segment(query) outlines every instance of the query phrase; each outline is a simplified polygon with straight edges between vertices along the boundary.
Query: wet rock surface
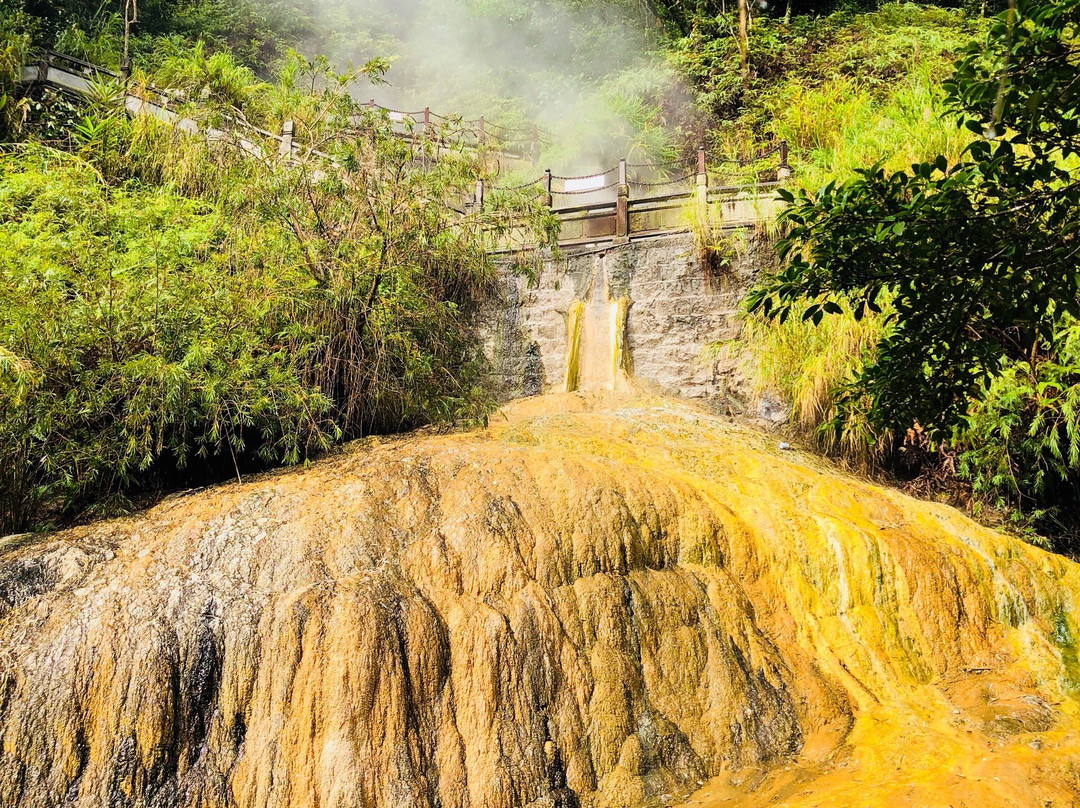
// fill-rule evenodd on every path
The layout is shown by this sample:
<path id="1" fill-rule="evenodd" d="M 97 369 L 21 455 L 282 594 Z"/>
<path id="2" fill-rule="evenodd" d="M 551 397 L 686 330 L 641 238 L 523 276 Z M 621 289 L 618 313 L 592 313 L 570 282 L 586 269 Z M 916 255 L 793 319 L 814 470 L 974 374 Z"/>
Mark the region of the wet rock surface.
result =
<path id="1" fill-rule="evenodd" d="M 855 481 L 689 406 L 656 400 L 559 397 L 521 401 L 479 433 L 367 442 L 312 467 L 173 498 L 140 517 L 43 536 L 0 540 L 0 806 L 367 806 L 391 807 L 631 806 L 688 799 L 699 805 L 1073 805 L 1080 792 L 1076 599 L 1080 592 L 1079 566 L 977 526 L 956 512 Z"/>
<path id="2" fill-rule="evenodd" d="M 700 261 L 693 234 L 677 234 L 604 248 L 569 250 L 559 258 L 545 261 L 533 278 L 505 271 L 502 292 L 485 321 L 486 350 L 494 369 L 491 385 L 506 399 L 565 389 L 568 350 L 568 319 L 575 301 L 589 301 L 599 295 L 609 301 L 628 300 L 625 339 L 635 378 L 654 390 L 704 402 L 719 411 L 750 412 L 755 399 L 746 367 L 734 351 L 703 359 L 707 344 L 734 339 L 740 333 L 739 304 L 757 274 L 775 262 L 775 250 L 766 238 L 749 233 L 731 236 L 738 248 L 721 274 L 711 276 Z"/>

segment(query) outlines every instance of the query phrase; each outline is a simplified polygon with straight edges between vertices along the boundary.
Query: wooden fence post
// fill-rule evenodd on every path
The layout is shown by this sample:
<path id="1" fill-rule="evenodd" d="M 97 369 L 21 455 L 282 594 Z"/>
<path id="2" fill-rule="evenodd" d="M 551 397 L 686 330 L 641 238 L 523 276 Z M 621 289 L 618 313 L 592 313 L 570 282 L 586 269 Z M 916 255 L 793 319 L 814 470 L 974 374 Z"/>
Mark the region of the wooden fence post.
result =
<path id="1" fill-rule="evenodd" d="M 474 210 L 478 212 L 482 211 L 484 202 L 484 183 L 483 179 L 478 179 L 476 183 L 474 202 Z"/>
<path id="2" fill-rule="evenodd" d="M 708 181 L 706 161 L 706 151 L 704 146 L 699 146 L 697 162 L 696 187 L 696 196 L 700 221 L 704 224 L 708 222 Z"/>
<path id="3" fill-rule="evenodd" d="M 545 169 L 544 174 L 544 188 L 545 194 L 544 203 L 547 208 L 551 209 L 553 205 L 552 184 L 552 173 L 550 169 Z"/>
<path id="4" fill-rule="evenodd" d="M 788 162 L 788 144 L 786 140 L 781 140 L 779 144 L 779 152 L 780 160 L 777 172 L 777 177 L 779 181 L 790 177 L 792 173 L 792 169 Z"/>
<path id="5" fill-rule="evenodd" d="M 629 212 L 628 208 L 629 196 L 629 186 L 627 180 L 626 160 L 624 158 L 619 160 L 618 175 L 618 182 L 616 208 L 615 237 L 615 243 L 627 243 L 629 239 Z"/>
<path id="6" fill-rule="evenodd" d="M 291 157 L 293 150 L 293 143 L 294 139 L 295 125 L 293 121 L 286 121 L 283 125 L 280 140 L 279 155 L 283 157 Z"/>

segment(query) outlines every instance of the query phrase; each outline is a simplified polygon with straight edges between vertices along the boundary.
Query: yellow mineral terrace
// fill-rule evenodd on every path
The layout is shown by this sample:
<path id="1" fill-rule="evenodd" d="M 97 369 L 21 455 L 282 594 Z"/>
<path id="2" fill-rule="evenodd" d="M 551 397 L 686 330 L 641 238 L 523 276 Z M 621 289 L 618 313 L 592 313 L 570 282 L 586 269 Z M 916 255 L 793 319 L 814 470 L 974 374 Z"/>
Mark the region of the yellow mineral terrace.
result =
<path id="1" fill-rule="evenodd" d="M 560 395 L 518 402 L 480 432 L 364 442 L 313 466 L 172 498 L 139 517 L 44 535 L 0 539 L 0 806 L 149 806 L 196 808 L 512 808 L 520 806 L 1022 806 L 1080 805 L 1080 664 L 1077 654 L 1080 566 L 979 526 L 956 511 L 852 479 L 803 454 L 778 451 L 775 440 L 685 405 L 656 399 Z"/>

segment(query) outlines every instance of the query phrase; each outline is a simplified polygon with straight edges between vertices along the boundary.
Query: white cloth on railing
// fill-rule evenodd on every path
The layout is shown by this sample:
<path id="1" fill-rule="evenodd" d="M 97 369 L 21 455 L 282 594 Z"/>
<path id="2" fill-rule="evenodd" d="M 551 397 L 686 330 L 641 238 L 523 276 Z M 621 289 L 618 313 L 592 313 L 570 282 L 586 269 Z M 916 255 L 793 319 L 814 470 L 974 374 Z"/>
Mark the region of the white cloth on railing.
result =
<path id="1" fill-rule="evenodd" d="M 597 174 L 597 175 L 568 179 L 564 181 L 564 190 L 568 192 L 596 190 L 602 189 L 606 184 L 606 174 Z"/>

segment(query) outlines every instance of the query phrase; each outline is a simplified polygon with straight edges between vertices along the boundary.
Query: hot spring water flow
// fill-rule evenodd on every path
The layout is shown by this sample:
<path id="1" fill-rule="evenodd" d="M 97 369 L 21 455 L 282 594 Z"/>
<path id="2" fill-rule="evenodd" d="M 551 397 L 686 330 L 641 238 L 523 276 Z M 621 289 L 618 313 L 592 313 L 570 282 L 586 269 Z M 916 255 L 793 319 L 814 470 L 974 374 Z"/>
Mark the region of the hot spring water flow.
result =
<path id="1" fill-rule="evenodd" d="M 626 335 L 629 300 L 626 296 L 612 301 L 605 271 L 602 266 L 583 299 L 575 300 L 568 311 L 567 324 L 567 354 L 565 391 L 582 391 L 620 390 L 627 388 L 630 371 L 630 358 Z"/>

